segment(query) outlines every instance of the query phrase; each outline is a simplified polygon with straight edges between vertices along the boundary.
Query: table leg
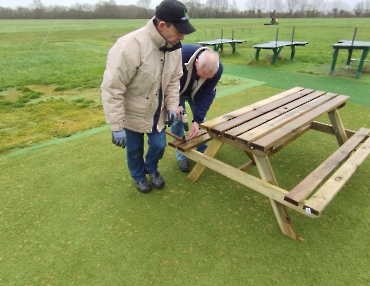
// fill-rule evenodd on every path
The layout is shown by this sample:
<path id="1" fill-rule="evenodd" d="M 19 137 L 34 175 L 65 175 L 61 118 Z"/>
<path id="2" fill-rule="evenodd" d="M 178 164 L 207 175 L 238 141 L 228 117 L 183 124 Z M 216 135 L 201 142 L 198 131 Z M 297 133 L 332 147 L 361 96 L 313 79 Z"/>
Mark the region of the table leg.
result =
<path id="1" fill-rule="evenodd" d="M 284 234 L 290 237 L 295 240 L 299 239 L 294 228 L 288 212 L 287 207 L 279 202 L 274 200 L 270 198 L 270 201 L 281 230 Z M 267 156 L 259 156 L 253 155 L 256 163 L 262 180 L 266 181 L 277 186 L 278 184 L 273 172 L 271 165 Z"/>
<path id="2" fill-rule="evenodd" d="M 343 145 L 348 139 L 344 126 L 340 118 L 339 113 L 337 109 L 334 109 L 328 113 L 329 118 L 333 127 L 335 136 L 336 136 L 339 146 Z"/>
<path id="3" fill-rule="evenodd" d="M 259 60 L 259 55 L 261 48 L 256 48 L 256 52 L 255 57 L 256 60 Z"/>
<path id="4" fill-rule="evenodd" d="M 367 49 L 363 49 L 363 50 L 360 61 L 359 60 L 359 64 L 355 78 L 358 79 L 360 76 L 363 65 L 364 62 L 366 57 L 369 52 L 370 49 L 368 47 Z"/>
<path id="5" fill-rule="evenodd" d="M 257 165 L 256 164 L 254 160 L 253 154 L 244 150 L 244 151 L 247 155 L 249 157 L 250 161 L 238 167 L 238 169 L 246 172 L 247 171 L 253 167 Z"/>
<path id="6" fill-rule="evenodd" d="M 277 57 L 282 49 L 284 47 L 280 47 L 278 48 L 274 48 L 272 49 L 274 53 L 272 61 L 272 65 L 274 65 L 276 61 Z"/>
<path id="7" fill-rule="evenodd" d="M 293 60 L 295 53 L 295 46 L 293 43 L 291 46 L 291 55 L 290 60 Z"/>
<path id="8" fill-rule="evenodd" d="M 348 69 L 351 62 L 351 60 L 353 49 L 348 49 L 348 55 L 346 63 L 346 67 L 344 68 Z"/>
<path id="9" fill-rule="evenodd" d="M 232 45 L 232 54 L 236 53 L 235 52 L 235 48 L 236 50 L 235 45 L 235 43 L 231 42 L 230 43 L 231 47 Z"/>
<path id="10" fill-rule="evenodd" d="M 203 154 L 213 158 L 217 153 L 224 143 L 220 141 L 216 140 L 212 140 L 207 148 Z M 197 163 L 190 173 L 188 177 L 189 180 L 193 182 L 196 182 L 199 178 L 206 167 L 203 165 L 199 163 Z"/>
<path id="11" fill-rule="evenodd" d="M 336 49 L 334 48 L 333 58 L 331 67 L 330 74 L 333 74 L 335 67 L 338 54 L 339 50 L 340 49 Z"/>

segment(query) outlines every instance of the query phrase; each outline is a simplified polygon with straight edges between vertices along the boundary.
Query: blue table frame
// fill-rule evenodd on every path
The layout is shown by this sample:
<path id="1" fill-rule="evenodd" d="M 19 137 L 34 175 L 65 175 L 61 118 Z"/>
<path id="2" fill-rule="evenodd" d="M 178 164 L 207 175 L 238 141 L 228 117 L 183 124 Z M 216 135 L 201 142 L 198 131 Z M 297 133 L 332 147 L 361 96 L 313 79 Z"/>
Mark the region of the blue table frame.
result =
<path id="1" fill-rule="evenodd" d="M 338 54 L 340 49 L 343 49 L 348 50 L 348 55 L 346 63 L 347 70 L 350 64 L 353 50 L 362 50 L 362 54 L 359 63 L 355 77 L 357 80 L 360 76 L 363 65 L 364 62 L 369 52 L 370 48 L 370 42 L 366 41 L 357 41 L 345 40 L 341 40 L 337 43 L 332 45 L 332 46 L 334 50 L 332 63 L 330 71 L 330 74 L 333 74 L 335 67 Z"/>
<path id="2" fill-rule="evenodd" d="M 214 50 L 214 51 L 218 52 L 219 48 L 223 53 L 223 45 L 224 43 L 228 43 L 231 45 L 232 49 L 232 53 L 235 53 L 236 47 L 236 43 L 241 43 L 246 42 L 246 40 L 234 39 L 226 39 L 221 38 L 213 40 L 199 42 L 197 43 L 203 46 L 207 46 L 208 45 L 213 46 Z"/>
<path id="3" fill-rule="evenodd" d="M 270 41 L 264 44 L 252 45 L 252 47 L 256 48 L 256 52 L 255 57 L 256 60 L 259 60 L 259 54 L 261 49 L 269 49 L 273 50 L 274 56 L 273 54 L 272 65 L 274 65 L 275 64 L 277 57 L 285 45 L 286 46 L 290 46 L 291 48 L 291 55 L 290 60 L 293 60 L 295 53 L 295 46 L 304 46 L 309 43 L 307 42 L 283 41 Z"/>

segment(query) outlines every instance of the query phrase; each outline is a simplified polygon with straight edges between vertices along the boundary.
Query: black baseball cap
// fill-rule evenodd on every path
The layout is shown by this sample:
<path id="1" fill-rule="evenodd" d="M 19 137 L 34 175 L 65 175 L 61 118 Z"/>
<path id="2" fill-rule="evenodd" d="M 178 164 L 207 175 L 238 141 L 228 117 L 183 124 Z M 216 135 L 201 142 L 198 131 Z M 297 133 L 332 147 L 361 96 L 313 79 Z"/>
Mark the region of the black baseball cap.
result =
<path id="1" fill-rule="evenodd" d="M 171 23 L 181 34 L 188 34 L 192 33 L 197 30 L 190 24 L 187 9 L 185 5 L 179 1 L 175 0 L 163 0 L 156 8 L 155 16 L 159 19 L 165 22 Z"/>

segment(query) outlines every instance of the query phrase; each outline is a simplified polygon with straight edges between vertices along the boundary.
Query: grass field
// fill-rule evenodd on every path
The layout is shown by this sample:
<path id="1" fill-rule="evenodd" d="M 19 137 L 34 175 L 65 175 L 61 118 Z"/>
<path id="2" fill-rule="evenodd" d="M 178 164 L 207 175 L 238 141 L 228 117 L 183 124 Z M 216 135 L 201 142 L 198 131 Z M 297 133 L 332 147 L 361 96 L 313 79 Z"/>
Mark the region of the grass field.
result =
<path id="1" fill-rule="evenodd" d="M 194 185 L 178 169 L 173 149 L 168 147 L 158 169 L 166 180 L 165 188 L 144 196 L 136 191 L 126 166 L 125 152 L 111 144 L 109 127 L 105 125 L 99 89 L 108 50 L 118 37 L 145 24 L 146 20 L 74 20 L 0 21 L 0 243 L 0 285 L 344 285 L 370 285 L 369 266 L 370 207 L 365 203 L 370 199 L 368 183 L 370 160 L 366 160 L 329 206 L 322 217 L 314 220 L 291 211 L 291 216 L 300 240 L 294 241 L 282 235 L 268 199 L 208 169 Z M 233 29 L 235 38 L 246 39 L 246 43 L 237 46 L 235 55 L 227 45 L 220 57 L 226 68 L 218 88 L 217 96 L 206 118 L 212 118 L 295 86 L 301 86 L 349 95 L 351 100 L 339 111 L 345 127 L 354 130 L 364 127 L 370 128 L 370 70 L 367 62 L 360 79 L 355 79 L 356 63 L 348 70 L 344 69 L 346 54 L 340 51 L 334 76 L 328 76 L 333 51 L 330 45 L 341 39 L 351 39 L 356 26 L 358 40 L 370 40 L 368 19 L 282 19 L 277 27 L 262 25 L 270 19 L 221 19 L 215 20 L 192 20 L 197 32 L 187 37 L 184 42 L 190 43 L 219 37 L 222 28 L 225 37 L 230 37 Z M 271 160 L 280 187 L 290 190 L 335 150 L 337 144 L 332 136 L 317 133 L 297 139 L 292 145 L 273 156 Z M 254 60 L 254 50 L 250 45 L 275 39 L 276 28 L 279 28 L 279 40 L 290 40 L 293 25 L 296 40 L 310 42 L 306 47 L 297 47 L 294 61 L 289 61 L 290 51 L 284 48 L 276 65 L 271 67 L 269 51 L 261 51 L 259 62 Z M 244 164 L 245 154 L 225 145 L 217 157 L 235 166 Z M 329 122 L 324 116 L 320 121 Z"/>
<path id="2" fill-rule="evenodd" d="M 0 155 L 18 148 L 28 147 L 53 138 L 63 138 L 80 131 L 105 125 L 101 107 L 99 90 L 108 50 L 118 37 L 145 24 L 146 20 L 16 20 L 8 21 L 0 20 L 1 49 L 0 106 Z M 309 78 L 310 86 L 316 88 L 317 83 L 324 82 L 322 89 L 327 87 L 332 91 L 350 95 L 363 96 L 370 80 L 370 66 L 365 64 L 360 80 L 355 80 L 356 61 L 348 71 L 344 69 L 346 52 L 339 53 L 335 75 L 329 78 L 328 74 L 333 51 L 330 45 L 341 39 L 352 39 L 354 27 L 358 26 L 357 40 L 370 40 L 368 32 L 370 24 L 368 19 L 284 19 L 279 26 L 263 26 L 264 19 L 221 19 L 202 20 L 196 19 L 192 21 L 198 30 L 185 38 L 184 42 L 193 43 L 206 39 L 219 38 L 222 28 L 224 37 L 230 37 L 234 29 L 234 38 L 245 39 L 246 43 L 237 45 L 236 54 L 231 54 L 231 48 L 226 45 L 221 58 L 229 73 L 265 82 L 272 86 L 283 88 L 297 85 L 298 78 Z M 289 61 L 290 49 L 283 49 L 275 66 L 271 67 L 271 53 L 266 50 L 261 50 L 259 62 L 254 59 L 255 50 L 249 46 L 275 39 L 277 27 L 279 30 L 279 40 L 291 40 L 292 27 L 295 27 L 294 40 L 310 42 L 306 47 L 297 47 L 294 62 Z M 284 76 L 289 75 L 289 81 L 277 79 Z M 45 115 L 49 112 L 53 114 L 46 122 Z M 355 51 L 352 57 L 360 57 Z M 304 75 L 316 75 L 316 77 L 304 77 Z M 326 86 L 330 81 L 334 84 Z M 307 86 L 304 81 L 301 86 Z"/>

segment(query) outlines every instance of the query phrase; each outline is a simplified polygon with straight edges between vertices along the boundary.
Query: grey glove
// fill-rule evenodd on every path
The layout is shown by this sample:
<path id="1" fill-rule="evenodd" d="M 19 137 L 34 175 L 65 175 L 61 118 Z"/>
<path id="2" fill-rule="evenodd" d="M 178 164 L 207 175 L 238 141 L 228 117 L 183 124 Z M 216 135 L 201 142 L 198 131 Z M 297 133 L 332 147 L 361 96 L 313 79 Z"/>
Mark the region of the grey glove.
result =
<path id="1" fill-rule="evenodd" d="M 126 133 L 124 129 L 123 129 L 119 131 L 112 131 L 112 143 L 120 147 L 125 148 L 126 144 L 125 142 L 126 140 Z"/>
<path id="2" fill-rule="evenodd" d="M 174 122 L 175 121 L 177 116 L 175 111 L 169 110 L 168 112 L 167 110 L 168 120 L 164 123 L 166 124 L 170 127 Z"/>

